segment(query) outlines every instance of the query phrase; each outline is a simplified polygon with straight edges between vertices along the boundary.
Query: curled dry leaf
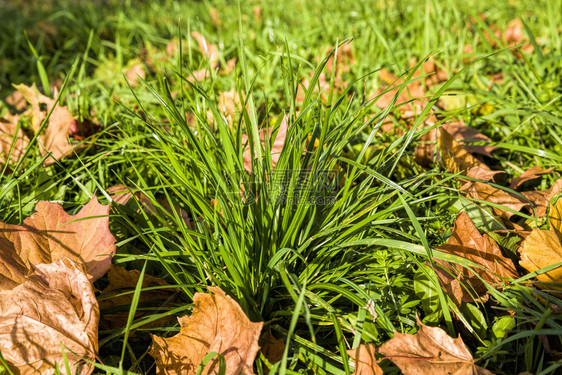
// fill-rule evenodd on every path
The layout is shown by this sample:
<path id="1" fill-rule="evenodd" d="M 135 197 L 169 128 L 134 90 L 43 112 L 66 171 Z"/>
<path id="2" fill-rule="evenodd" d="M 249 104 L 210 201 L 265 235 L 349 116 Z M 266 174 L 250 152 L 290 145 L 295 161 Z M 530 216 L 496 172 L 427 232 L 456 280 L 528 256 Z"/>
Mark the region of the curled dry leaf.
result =
<path id="1" fill-rule="evenodd" d="M 16 90 L 5 99 L 6 103 L 14 107 L 17 111 L 21 111 L 25 110 L 27 106 L 27 102 L 21 92 L 20 92 Z"/>
<path id="2" fill-rule="evenodd" d="M 462 120 L 460 121 L 445 123 L 442 126 L 452 137 L 464 147 L 464 149 L 470 153 L 481 154 L 492 158 L 491 152 L 492 152 L 498 148 L 496 146 L 484 145 L 471 145 L 471 143 L 480 142 L 491 142 L 491 139 L 477 130 L 471 127 L 465 126 Z"/>
<path id="3" fill-rule="evenodd" d="M 533 272 L 545 267 L 558 263 L 562 261 L 562 199 L 558 199 L 555 205 L 551 206 L 548 219 L 550 228 L 546 230 L 535 228 L 525 239 L 522 243 L 519 250 L 521 257 L 520 265 L 530 272 Z M 558 267 L 548 272 L 538 275 L 537 278 L 540 282 L 558 284 L 560 285 L 546 285 L 547 288 L 562 289 L 562 267 Z"/>
<path id="4" fill-rule="evenodd" d="M 435 269 L 443 287 L 458 306 L 462 302 L 470 302 L 487 299 L 487 289 L 481 279 L 493 286 L 501 284 L 504 278 L 508 279 L 517 277 L 517 272 L 511 260 L 503 256 L 497 243 L 486 234 L 481 235 L 474 224 L 466 213 L 460 212 L 455 220 L 452 235 L 445 244 L 436 248 L 440 251 L 465 258 L 481 266 L 482 268 L 473 267 L 472 271 L 458 264 L 454 266 L 442 260 L 434 260 L 441 265 L 442 269 Z M 478 274 L 479 278 L 474 272 Z"/>
<path id="5" fill-rule="evenodd" d="M 540 177 L 542 175 L 551 173 L 555 168 L 550 168 L 545 170 L 538 166 L 533 166 L 527 170 L 522 173 L 519 177 L 513 178 L 509 187 L 511 189 L 515 190 L 526 182 Z"/>
<path id="6" fill-rule="evenodd" d="M 545 215 L 550 201 L 559 194 L 562 193 L 562 178 L 556 181 L 550 188 L 544 191 L 528 191 L 520 193 L 531 202 L 534 204 L 535 212 L 537 217 L 542 217 Z"/>
<path id="7" fill-rule="evenodd" d="M 378 365 L 375 354 L 377 352 L 377 348 L 372 344 L 361 344 L 356 349 L 348 350 L 347 352 L 350 357 L 355 361 L 355 368 L 354 375 L 383 375 L 383 369 Z"/>
<path id="8" fill-rule="evenodd" d="M 83 358 L 94 362 L 98 348 L 98 329 L 99 311 L 93 288 L 82 266 L 66 257 L 54 263 L 35 265 L 36 271 L 22 284 L 11 289 L 0 290 L 0 350 L 12 372 L 20 375 L 33 374 L 55 374 L 54 366 L 57 362 L 62 374 L 66 374 L 61 346 L 63 343 L 72 374 L 90 375 L 94 367 L 83 360 Z"/>
<path id="9" fill-rule="evenodd" d="M 424 374 L 443 375 L 453 374 L 458 375 L 493 375 L 489 371 L 477 366 L 470 352 L 460 337 L 453 339 L 441 328 L 425 326 L 418 319 L 419 331 L 413 335 L 396 332 L 393 338 L 382 345 L 378 350 L 400 368 L 404 375 Z"/>
<path id="10" fill-rule="evenodd" d="M 152 335 L 153 343 L 149 354 L 156 360 L 157 374 L 175 375 L 179 374 L 186 375 L 195 374 L 200 363 L 209 352 L 216 352 L 224 356 L 226 364 L 226 375 L 253 374 L 252 366 L 259 347 L 258 340 L 264 322 L 253 323 L 249 320 L 236 302 L 219 288 L 210 286 L 209 290 L 214 294 L 196 293 L 194 297 L 194 308 L 191 316 L 178 318 L 181 328 L 180 333 L 168 339 Z M 219 366 L 216 357 L 205 366 L 202 374 L 217 374 Z"/>
<path id="11" fill-rule="evenodd" d="M 100 300 L 100 309 L 102 313 L 100 325 L 106 329 L 116 329 L 124 327 L 127 322 L 129 311 L 133 298 L 133 293 L 140 277 L 140 271 L 136 270 L 127 270 L 122 267 L 112 265 L 108 273 L 108 278 L 109 284 L 102 292 L 103 299 Z M 143 277 L 142 285 L 143 291 L 141 291 L 139 299 L 139 307 L 135 315 L 135 320 L 151 314 L 158 313 L 158 310 L 167 304 L 177 302 L 177 293 L 162 279 L 145 274 Z M 170 317 L 166 317 L 143 325 L 143 329 L 161 327 L 170 320 Z M 147 312 L 141 311 L 143 307 L 149 307 L 151 311 Z M 106 313 L 103 312 L 110 309 L 113 311 Z M 163 287 L 165 288 L 154 289 L 152 287 Z M 143 290 L 147 288 L 152 288 L 148 290 Z"/>
<path id="12" fill-rule="evenodd" d="M 44 263 L 52 263 L 65 257 L 83 263 L 91 280 L 95 281 L 106 273 L 111 265 L 111 259 L 115 251 L 114 238 L 109 231 L 108 222 L 109 206 L 102 206 L 95 197 L 75 215 L 68 215 L 59 204 L 41 201 L 37 204 L 35 213 L 24 220 L 22 225 L 13 225 L 0 222 L 0 254 L 2 262 L 0 269 L 0 289 L 14 286 L 23 282 L 26 275 L 32 271 L 33 266 Z"/>
<path id="13" fill-rule="evenodd" d="M 38 140 L 42 146 L 40 150 L 42 156 L 46 155 L 50 152 L 55 159 L 59 160 L 72 154 L 73 150 L 73 146 L 68 141 L 68 137 L 71 127 L 74 122 L 74 118 L 67 107 L 58 105 L 53 110 L 44 131 L 44 134 L 39 135 Z M 31 107 L 24 114 L 30 116 L 33 129 L 34 132 L 38 132 L 42 123 L 55 104 L 56 100 L 50 98 L 40 93 L 35 85 L 29 87 L 22 84 L 14 86 L 22 94 Z M 56 163 L 52 158 L 47 158 L 43 164 L 46 166 Z M 41 105 L 46 105 L 46 111 L 41 111 Z"/>
<path id="14" fill-rule="evenodd" d="M 274 139 L 272 139 L 273 127 L 261 130 L 259 136 L 262 146 L 265 147 L 265 142 L 272 140 L 271 147 L 271 158 L 272 168 L 275 168 L 278 161 L 286 139 L 288 127 L 288 116 L 284 116 Z M 242 135 L 242 144 L 246 145 L 243 154 L 243 161 L 245 169 L 249 172 L 251 172 L 252 156 L 249 144 L 247 144 L 248 140 L 247 135 Z"/>

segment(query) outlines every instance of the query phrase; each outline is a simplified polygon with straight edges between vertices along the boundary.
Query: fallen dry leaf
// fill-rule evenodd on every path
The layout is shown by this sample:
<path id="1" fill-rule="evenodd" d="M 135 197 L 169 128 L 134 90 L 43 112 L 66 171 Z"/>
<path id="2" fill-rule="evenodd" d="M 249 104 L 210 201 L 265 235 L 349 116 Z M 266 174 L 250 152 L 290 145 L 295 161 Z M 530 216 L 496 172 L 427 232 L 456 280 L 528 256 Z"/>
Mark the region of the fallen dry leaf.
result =
<path id="1" fill-rule="evenodd" d="M 147 195 L 140 191 L 135 191 L 125 185 L 119 184 L 107 188 L 106 191 L 111 197 L 114 202 L 120 205 L 126 205 L 130 202 L 134 195 L 136 203 L 138 208 L 137 213 L 142 209 L 152 215 L 158 215 L 160 211 L 152 202 Z M 157 199 L 156 201 L 162 208 L 165 212 L 171 216 L 174 216 L 174 212 L 178 214 L 180 218 L 182 218 L 188 228 L 193 230 L 194 226 L 193 223 L 185 209 L 172 207 L 167 199 Z M 138 207 L 139 203 L 141 207 Z"/>
<path id="2" fill-rule="evenodd" d="M 136 270 L 127 270 L 122 267 L 112 265 L 108 273 L 108 278 L 109 284 L 102 292 L 103 299 L 100 302 L 100 309 L 103 314 L 101 318 L 100 324 L 105 329 L 116 329 L 124 327 L 127 323 L 129 311 L 133 297 L 133 293 L 140 277 L 140 271 Z M 142 289 L 139 299 L 139 308 L 143 305 L 150 305 L 153 311 L 145 312 L 138 310 L 135 314 L 135 320 L 147 315 L 158 313 L 155 310 L 169 303 L 177 302 L 176 291 L 170 288 L 168 284 L 162 279 L 145 274 L 142 283 Z M 169 321 L 171 317 L 166 317 L 143 325 L 144 329 L 151 328 L 162 327 L 165 323 Z M 145 290 L 144 289 L 154 287 L 164 287 L 164 288 Z M 103 313 L 107 309 L 118 310 L 107 313 Z"/>
<path id="3" fill-rule="evenodd" d="M 447 130 L 442 128 L 438 130 L 437 138 L 439 149 L 440 162 L 446 167 L 446 169 L 452 173 L 456 173 L 464 171 L 476 166 L 484 170 L 489 169 L 485 164 L 481 162 L 473 156 L 458 142 L 454 138 Z"/>
<path id="4" fill-rule="evenodd" d="M 139 59 L 134 59 L 128 64 L 129 66 L 125 72 L 125 76 L 131 87 L 135 87 L 139 85 L 139 80 L 144 80 L 146 77 L 146 73 Z"/>
<path id="5" fill-rule="evenodd" d="M 467 197 L 480 200 L 486 201 L 500 205 L 508 209 L 518 212 L 525 208 L 530 208 L 531 206 L 529 202 L 524 198 L 492 186 L 488 183 L 475 181 L 469 181 L 460 188 L 461 191 L 466 193 Z M 494 212 L 508 223 L 510 222 L 510 219 L 515 213 L 499 207 L 493 207 Z"/>
<path id="6" fill-rule="evenodd" d="M 21 128 L 17 129 L 19 118 L 19 116 L 14 116 L 9 114 L 3 118 L 0 117 L 0 168 L 2 168 L 4 164 L 8 162 L 13 163 L 17 162 L 23 154 L 28 144 L 28 140 Z M 13 149 L 11 153 L 10 152 L 13 144 Z"/>
<path id="7" fill-rule="evenodd" d="M 342 45 L 337 48 L 337 52 L 332 53 L 330 57 L 329 57 L 325 66 L 327 74 L 331 75 L 333 71 L 334 60 L 336 57 L 336 62 L 335 73 L 337 77 L 341 77 L 342 74 L 350 71 L 350 65 L 353 65 L 355 61 L 352 48 L 352 46 L 349 42 Z M 329 54 L 333 49 L 333 47 L 329 47 L 326 49 Z"/>
<path id="8" fill-rule="evenodd" d="M 462 302 L 473 302 L 477 300 L 486 300 L 488 291 L 481 279 L 493 286 L 501 284 L 504 278 L 517 278 L 517 272 L 511 260 L 503 256 L 497 243 L 486 234 L 481 235 L 474 224 L 466 213 L 460 212 L 455 220 L 452 234 L 445 244 L 436 248 L 440 251 L 465 258 L 479 265 L 484 269 L 474 267 L 472 271 L 458 264 L 454 267 L 447 262 L 440 260 L 434 260 L 444 268 L 436 268 L 437 274 L 443 287 L 458 306 Z M 474 274 L 475 271 L 480 277 Z"/>
<path id="9" fill-rule="evenodd" d="M 57 362 L 62 374 L 66 374 L 61 347 L 62 342 L 72 373 L 87 375 L 93 371 L 94 366 L 85 362 L 82 358 L 95 361 L 98 345 L 98 327 L 99 311 L 93 288 L 82 266 L 67 258 L 48 264 L 39 264 L 35 266 L 36 271 L 22 284 L 11 289 L 0 290 L 0 328 L 0 350 L 12 372 L 20 375 L 35 374 L 55 374 L 54 366 Z"/>
<path id="10" fill-rule="evenodd" d="M 256 5 L 253 8 L 254 17 L 258 23 L 261 23 L 262 15 L 262 9 L 261 7 Z"/>
<path id="11" fill-rule="evenodd" d="M 214 7 L 212 7 L 209 9 L 209 13 L 211 20 L 212 24 L 217 28 L 221 27 L 222 21 L 219 15 L 218 9 Z"/>
<path id="12" fill-rule="evenodd" d="M 235 119 L 237 112 L 240 112 L 245 101 L 245 96 L 242 92 L 242 96 L 234 89 L 224 92 L 220 92 L 218 100 L 218 106 L 219 110 L 223 113 L 228 123 L 232 125 Z"/>
<path id="13" fill-rule="evenodd" d="M 536 213 L 536 217 L 543 217 L 546 213 L 549 202 L 556 196 L 562 192 L 562 178 L 556 181 L 550 188 L 544 191 L 532 191 L 522 192 L 521 194 L 531 202 L 532 202 Z"/>
<path id="14" fill-rule="evenodd" d="M 271 160 L 272 168 L 275 168 L 280 156 L 281 151 L 282 151 L 287 134 L 288 126 L 288 116 L 284 116 L 277 133 L 271 144 Z M 249 172 L 251 172 L 252 158 L 250 147 L 247 143 L 248 139 L 245 133 L 242 137 L 242 145 L 246 144 L 243 154 L 243 161 L 245 169 Z M 262 146 L 265 147 L 265 141 L 271 141 L 272 135 L 273 127 L 261 130 L 259 136 Z"/>
<path id="15" fill-rule="evenodd" d="M 282 360 L 286 344 L 282 339 L 277 339 L 272 333 L 270 328 L 260 337 L 259 343 L 262 352 L 268 361 L 272 364 L 274 364 Z M 269 369 L 266 369 L 265 373 L 269 373 Z"/>
<path id="16" fill-rule="evenodd" d="M 202 293 L 196 293 L 194 297 L 194 308 L 191 316 L 178 318 L 181 328 L 178 334 L 169 338 L 163 338 L 152 335 L 153 343 L 149 354 L 156 360 L 157 374 L 175 375 L 179 374 L 186 375 L 195 374 L 200 363 L 209 352 L 216 352 L 224 356 L 226 364 L 226 375 L 254 374 L 252 368 L 255 357 L 259 349 L 258 340 L 264 322 L 251 323 L 239 305 L 219 288 L 210 286 L 209 290 L 214 294 Z M 207 364 L 202 374 L 218 374 L 218 362 L 216 358 Z"/>
<path id="17" fill-rule="evenodd" d="M 442 126 L 452 137 L 464 147 L 464 149 L 470 153 L 474 153 L 492 157 L 491 153 L 498 148 L 496 146 L 484 145 L 471 145 L 471 143 L 480 142 L 491 142 L 491 139 L 477 130 L 473 128 L 464 125 L 463 120 L 460 121 L 444 123 Z"/>
<path id="18" fill-rule="evenodd" d="M 59 204 L 42 201 L 37 203 L 34 214 L 24 220 L 22 225 L 13 225 L 0 222 L 0 236 L 2 263 L 0 270 L 0 289 L 14 286 L 23 282 L 27 274 L 32 270 L 33 266 L 44 263 L 51 263 L 66 257 L 83 263 L 91 280 L 95 281 L 106 273 L 110 269 L 112 256 L 115 252 L 114 238 L 109 231 L 109 206 L 102 206 L 94 196 L 76 215 L 68 215 Z"/>
<path id="19" fill-rule="evenodd" d="M 528 181 L 538 178 L 542 175 L 551 173 L 555 168 L 550 168 L 545 170 L 538 166 L 533 166 L 527 170 L 522 173 L 519 177 L 513 178 L 509 187 L 510 189 L 515 190 L 523 184 Z"/>
<path id="20" fill-rule="evenodd" d="M 20 92 L 16 90 L 5 99 L 5 102 L 14 107 L 17 111 L 21 111 L 25 110 L 27 106 L 27 102 L 21 92 Z"/>
<path id="21" fill-rule="evenodd" d="M 558 199 L 555 205 L 551 206 L 548 219 L 550 228 L 546 230 L 535 228 L 525 239 L 522 243 L 519 250 L 521 257 L 520 265 L 530 272 L 558 263 L 562 261 L 562 199 Z M 546 288 L 562 289 L 562 266 L 555 269 L 537 276 L 537 280 L 544 283 L 551 283 L 560 284 L 557 286 L 547 285 Z"/>
<path id="22" fill-rule="evenodd" d="M 372 344 L 362 344 L 355 349 L 347 350 L 348 355 L 355 361 L 355 368 L 354 375 L 383 375 L 383 369 L 378 365 L 375 354 L 377 351 L 376 347 Z"/>
<path id="23" fill-rule="evenodd" d="M 413 335 L 395 332 L 394 337 L 382 345 L 378 350 L 400 368 L 404 375 L 422 374 L 445 375 L 451 374 L 460 375 L 493 375 L 489 371 L 476 365 L 470 352 L 460 337 L 453 339 L 441 328 L 425 326 L 418 319 L 419 331 Z"/>
<path id="24" fill-rule="evenodd" d="M 210 76 L 210 72 L 218 67 L 220 63 L 219 60 L 219 54 L 218 49 L 215 45 L 208 43 L 204 36 L 197 32 L 192 32 L 191 34 L 193 38 L 197 41 L 199 48 L 202 54 L 207 62 L 209 66 L 199 70 L 193 72 L 193 76 L 188 77 L 189 82 L 193 82 L 194 80 L 201 81 Z"/>
<path id="25" fill-rule="evenodd" d="M 43 134 L 39 135 L 38 140 L 41 145 L 40 150 L 42 156 L 46 155 L 50 152 L 55 159 L 59 160 L 72 154 L 73 150 L 73 146 L 67 140 L 74 118 L 67 108 L 58 104 L 53 110 L 46 126 Z M 34 132 L 38 132 L 42 123 L 55 104 L 56 100 L 47 97 L 39 92 L 35 85 L 29 87 L 21 84 L 14 86 L 24 97 L 31 107 L 24 114 L 30 116 L 32 125 Z M 46 166 L 54 164 L 53 158 L 47 158 L 42 165 Z M 41 110 L 42 104 L 46 106 L 46 111 Z"/>

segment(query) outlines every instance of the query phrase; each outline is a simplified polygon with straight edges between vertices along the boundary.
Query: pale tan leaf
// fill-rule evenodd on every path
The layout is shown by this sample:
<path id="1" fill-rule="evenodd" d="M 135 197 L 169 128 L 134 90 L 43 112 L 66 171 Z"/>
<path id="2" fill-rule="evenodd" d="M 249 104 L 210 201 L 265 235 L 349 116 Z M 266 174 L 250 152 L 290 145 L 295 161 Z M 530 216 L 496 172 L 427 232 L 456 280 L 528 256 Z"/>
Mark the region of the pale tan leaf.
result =
<path id="1" fill-rule="evenodd" d="M 12 372 L 22 375 L 33 374 L 55 374 L 54 365 L 58 363 L 61 373 L 65 374 L 61 345 L 63 343 L 72 374 L 90 375 L 94 367 L 81 359 L 84 358 L 94 362 L 98 348 L 98 328 L 99 310 L 92 286 L 82 266 L 66 257 L 54 263 L 36 265 L 36 271 L 24 283 L 12 289 L 0 290 L 0 349 Z"/>
<path id="2" fill-rule="evenodd" d="M 104 275 L 111 266 L 111 259 L 115 251 L 114 239 L 108 228 L 109 220 L 108 215 L 110 206 L 102 206 L 95 197 L 75 215 L 68 215 L 59 204 L 41 201 L 37 204 L 35 213 L 24 220 L 22 225 L 13 225 L 0 222 L 0 242 L 9 244 L 21 263 L 30 271 L 34 265 L 45 263 L 51 263 L 66 257 L 84 264 L 89 276 L 93 281 Z M 8 274 L 3 274 L 4 280 L 9 279 L 16 283 L 22 283 L 21 274 L 16 273 L 14 278 Z"/>
<path id="3" fill-rule="evenodd" d="M 355 349 L 347 350 L 348 355 L 355 361 L 355 368 L 354 375 L 383 375 L 383 369 L 378 365 L 375 354 L 377 350 L 374 344 L 362 344 Z"/>
<path id="4" fill-rule="evenodd" d="M 546 213 L 550 201 L 562 192 L 562 178 L 556 181 L 550 188 L 544 191 L 528 191 L 520 193 L 531 202 L 533 203 L 537 217 L 543 217 Z"/>
<path id="5" fill-rule="evenodd" d="M 231 124 L 234 122 L 237 113 L 241 111 L 245 100 L 244 94 L 240 95 L 234 88 L 230 90 L 225 92 L 220 92 L 218 100 L 218 108 L 224 115 L 228 123 Z"/>
<path id="6" fill-rule="evenodd" d="M 271 144 L 271 158 L 272 168 L 275 167 L 279 159 L 281 151 L 282 151 L 287 134 L 288 126 L 288 116 L 284 116 L 274 139 L 272 139 L 272 133 L 274 129 L 273 127 L 261 130 L 259 136 L 261 142 L 261 146 L 265 147 L 265 142 L 273 140 Z M 243 160 L 245 169 L 249 172 L 251 172 L 252 155 L 251 154 L 250 146 L 245 143 L 249 142 L 245 133 L 242 137 L 242 144 L 246 146 L 243 153 Z"/>
<path id="7" fill-rule="evenodd" d="M 16 90 L 5 99 L 6 103 L 10 104 L 11 105 L 18 111 L 23 111 L 27 106 L 27 102 L 21 92 L 20 92 Z"/>
<path id="8" fill-rule="evenodd" d="M 195 31 L 191 33 L 193 38 L 197 41 L 199 48 L 201 52 L 205 57 L 209 64 L 211 69 L 218 67 L 219 61 L 219 55 L 218 50 L 216 46 L 207 42 L 207 41 L 203 35 Z"/>
<path id="9" fill-rule="evenodd" d="M 21 128 L 17 129 L 19 118 L 19 116 L 13 116 L 8 114 L 3 118 L 0 117 L 0 170 L 6 162 L 15 163 L 22 157 L 28 144 L 28 140 Z M 10 155 L 11 148 L 12 150 Z"/>
<path id="10" fill-rule="evenodd" d="M 134 59 L 129 62 L 127 70 L 125 72 L 125 76 L 131 87 L 135 87 L 139 85 L 139 80 L 144 80 L 146 77 L 146 73 L 139 59 Z"/>
<path id="11" fill-rule="evenodd" d="M 74 118 L 67 107 L 57 104 L 48 120 L 48 123 L 44 130 L 44 133 L 39 135 L 38 140 L 41 145 L 40 150 L 42 156 L 46 155 L 50 152 L 55 159 L 59 160 L 72 154 L 73 150 L 73 146 L 68 141 L 68 137 L 71 127 L 74 122 Z M 55 104 L 56 100 L 47 97 L 39 92 L 35 85 L 29 87 L 22 84 L 14 86 L 20 91 L 31 107 L 24 113 L 30 116 L 32 125 L 34 131 L 38 132 L 42 123 Z M 43 165 L 46 166 L 56 163 L 52 158 L 47 158 Z M 46 105 L 46 111 L 41 111 L 41 104 Z"/>
<path id="12" fill-rule="evenodd" d="M 482 167 L 481 165 L 477 165 L 477 166 L 471 168 L 467 170 L 467 177 L 469 177 L 477 179 L 484 181 L 493 181 L 495 176 L 498 174 L 506 173 L 502 171 L 493 171 L 491 170 L 487 167 Z"/>
<path id="13" fill-rule="evenodd" d="M 404 375 L 420 375 L 424 374 L 441 375 L 491 375 L 492 373 L 476 365 L 470 352 L 460 337 L 453 339 L 441 328 L 425 326 L 418 319 L 419 331 L 413 335 L 396 332 L 394 337 L 382 345 L 378 350 L 400 368 Z"/>
<path id="14" fill-rule="evenodd" d="M 435 260 L 444 269 L 435 269 L 443 287 L 458 305 L 462 302 L 472 302 L 479 299 L 486 299 L 488 291 L 481 279 L 493 286 L 501 285 L 504 279 L 517 278 L 517 272 L 511 260 L 503 256 L 497 243 L 486 234 L 481 235 L 474 224 L 466 213 L 460 212 L 455 220 L 452 234 L 445 244 L 438 246 L 437 250 L 462 257 L 474 262 L 484 269 L 473 267 L 473 272 L 457 263 L 454 267 L 447 262 L 440 260 Z M 474 274 L 474 270 L 480 277 Z"/>
<path id="15" fill-rule="evenodd" d="M 255 357 L 259 349 L 258 340 L 264 322 L 253 323 L 248 319 L 239 305 L 219 288 L 210 286 L 209 290 L 214 294 L 199 293 L 195 294 L 193 312 L 191 316 L 178 318 L 181 328 L 180 332 L 175 336 L 168 338 L 153 336 L 153 343 L 149 354 L 156 360 L 157 374 L 178 375 L 188 375 L 195 374 L 199 365 L 207 353 L 216 352 L 223 355 L 226 363 L 226 375 L 254 374 L 252 368 Z M 218 374 L 218 362 L 216 358 L 207 364 L 202 374 Z"/>

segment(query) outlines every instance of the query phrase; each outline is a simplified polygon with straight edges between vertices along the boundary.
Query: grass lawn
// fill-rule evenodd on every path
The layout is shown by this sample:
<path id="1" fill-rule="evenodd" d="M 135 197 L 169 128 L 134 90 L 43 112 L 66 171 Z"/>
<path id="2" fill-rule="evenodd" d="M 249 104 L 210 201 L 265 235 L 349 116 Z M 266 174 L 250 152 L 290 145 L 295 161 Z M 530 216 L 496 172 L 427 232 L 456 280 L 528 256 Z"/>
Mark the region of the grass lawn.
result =
<path id="1" fill-rule="evenodd" d="M 79 212 L 94 197 L 109 207 L 109 228 L 115 240 L 114 270 L 92 283 L 100 312 L 94 373 L 169 373 L 152 357 L 153 335 L 169 338 L 181 331 L 176 318 L 197 313 L 193 298 L 220 287 L 251 322 L 263 322 L 258 351 L 245 370 L 233 370 L 229 357 L 218 348 L 204 359 L 227 364 L 213 373 L 302 374 L 374 374 L 376 361 L 386 374 L 447 373 L 443 368 L 421 367 L 431 358 L 426 354 L 391 354 L 385 343 L 399 339 L 405 351 L 414 345 L 399 333 L 414 335 L 422 326 L 439 327 L 452 338 L 460 337 L 469 355 L 459 374 L 477 373 L 471 361 L 494 374 L 559 374 L 562 367 L 562 205 L 555 206 L 562 187 L 562 2 L 545 0 L 480 1 L 394 0 L 367 1 L 329 0 L 242 1 L 46 0 L 40 2 L 0 1 L 0 222 L 0 293 L 10 289 L 2 282 L 10 255 L 8 225 L 23 223 L 41 201 L 58 202 L 69 215 Z M 57 133 L 60 106 L 66 107 L 73 119 L 70 130 Z M 1 348 L 0 373 L 20 373 Z M 223 299 L 210 321 L 220 324 L 230 311 Z M 0 303 L 0 330 L 9 331 L 16 323 L 3 315 L 8 309 Z M 356 348 L 372 350 L 371 365 L 360 364 Z M 136 276 L 120 285 L 116 280 L 125 268 Z M 71 360 L 57 363 L 63 373 Z M 95 228 L 83 227 L 96 240 Z M 243 330 L 225 341 L 245 336 Z M 0 347 L 8 335 L 0 332 Z M 196 369 L 176 373 L 196 374 Z"/>

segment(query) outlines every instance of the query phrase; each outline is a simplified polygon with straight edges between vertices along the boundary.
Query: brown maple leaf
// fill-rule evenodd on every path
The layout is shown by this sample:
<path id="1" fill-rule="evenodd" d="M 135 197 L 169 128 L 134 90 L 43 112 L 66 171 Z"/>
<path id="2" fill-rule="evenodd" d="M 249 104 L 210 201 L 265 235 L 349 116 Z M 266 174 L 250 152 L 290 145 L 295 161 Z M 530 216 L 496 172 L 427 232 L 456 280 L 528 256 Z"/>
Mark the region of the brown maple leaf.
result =
<path id="1" fill-rule="evenodd" d="M 542 268 L 558 263 L 562 261 L 562 199 L 558 199 L 555 205 L 551 205 L 548 219 L 550 227 L 546 231 L 535 227 L 522 243 L 519 249 L 521 257 L 520 265 L 530 272 L 536 271 Z M 559 289 L 562 290 L 562 267 L 559 267 L 537 276 L 537 280 L 543 283 L 550 283 L 550 285 L 540 285 L 549 288 Z"/>
<path id="2" fill-rule="evenodd" d="M 213 294 L 203 293 L 196 293 L 194 297 L 194 306 L 192 316 L 178 318 L 181 328 L 180 333 L 168 339 L 152 335 L 153 343 L 149 354 L 156 360 L 157 374 L 175 375 L 180 374 L 185 375 L 196 374 L 199 365 L 205 356 L 210 352 L 216 352 L 224 356 L 226 364 L 226 375 L 254 374 L 252 368 L 255 357 L 259 349 L 258 340 L 264 322 L 253 323 L 249 320 L 238 304 L 218 287 L 208 287 Z M 218 360 L 215 358 L 205 366 L 202 375 L 218 373 Z"/>
<path id="3" fill-rule="evenodd" d="M 272 168 L 275 168 L 278 161 L 286 139 L 288 127 L 288 116 L 284 116 L 276 135 L 271 144 L 271 158 Z M 249 172 L 251 172 L 252 158 L 250 147 L 247 143 L 248 139 L 245 133 L 242 137 L 242 144 L 246 145 L 243 154 L 243 161 L 245 169 Z M 261 142 L 261 146 L 265 147 L 265 142 L 273 140 L 272 139 L 273 126 L 269 128 L 260 130 L 259 138 Z"/>
<path id="4" fill-rule="evenodd" d="M 82 360 L 95 361 L 98 345 L 98 329 L 99 311 L 93 288 L 81 264 L 76 263 L 67 257 L 51 264 L 39 264 L 35 266 L 36 271 L 26 279 L 24 283 L 11 289 L 0 290 L 0 328 L 0 350 L 12 373 L 23 375 L 40 374 L 55 374 L 54 368 L 57 363 L 63 374 L 65 366 L 61 346 L 62 342 L 72 374 L 89 375 L 93 370 L 94 366 Z"/>
<path id="5" fill-rule="evenodd" d="M 518 274 L 511 260 L 503 256 L 497 243 L 486 234 L 481 235 L 474 224 L 466 213 L 460 212 L 455 220 L 452 234 L 446 243 L 436 248 L 440 251 L 465 258 L 481 266 L 482 268 L 473 267 L 472 271 L 458 264 L 453 265 L 442 260 L 434 259 L 443 269 L 436 268 L 436 272 L 443 287 L 458 306 L 462 302 L 470 302 L 487 299 L 488 290 L 481 279 L 492 286 L 501 285 L 504 279 L 516 278 Z"/>
<path id="6" fill-rule="evenodd" d="M 68 215 L 59 204 L 41 201 L 36 206 L 34 214 L 24 220 L 21 225 L 13 225 L 0 222 L 0 236 L 2 263 L 0 267 L 0 288 L 12 287 L 23 282 L 27 274 L 38 264 L 55 262 L 66 257 L 83 263 L 92 281 L 96 280 L 107 272 L 111 265 L 112 256 L 115 252 L 114 238 L 109 231 L 108 222 L 109 206 L 102 206 L 94 196 L 76 215 Z"/>
<path id="7" fill-rule="evenodd" d="M 108 273 L 108 278 L 109 284 L 102 292 L 100 299 L 100 309 L 102 312 L 101 322 L 105 329 L 115 329 L 124 327 L 128 319 L 129 309 L 133 299 L 133 293 L 140 277 L 140 271 L 136 270 L 127 270 L 122 267 L 112 265 Z M 166 304 L 178 302 L 177 293 L 162 279 L 145 274 L 143 277 L 142 288 L 139 299 L 139 306 L 146 305 L 150 305 L 151 313 L 155 313 Z M 165 317 L 144 325 L 143 329 L 161 327 L 170 320 L 170 317 Z M 135 314 L 135 320 L 148 315 L 149 313 L 138 310 Z M 111 312 L 103 313 L 104 311 L 111 309 Z M 162 288 L 154 289 L 154 287 L 164 287 Z"/>
<path id="8" fill-rule="evenodd" d="M 74 122 L 74 118 L 67 107 L 61 106 L 59 103 L 53 110 L 56 100 L 50 98 L 40 93 L 35 85 L 29 87 L 22 84 L 14 86 L 20 91 L 31 107 L 23 113 L 31 117 L 31 122 L 34 132 L 38 132 L 48 113 L 53 109 L 47 125 L 44 130 L 43 134 L 39 135 L 38 140 L 41 145 L 40 150 L 42 156 L 46 156 L 48 152 L 52 154 L 52 158 L 47 158 L 42 165 L 47 166 L 55 163 L 54 159 L 59 160 L 72 154 L 73 150 L 73 146 L 68 141 L 68 137 L 71 127 Z M 46 111 L 41 110 L 41 105 L 46 105 Z"/>
<path id="9" fill-rule="evenodd" d="M 418 319 L 419 331 L 413 335 L 395 332 L 394 337 L 382 345 L 378 350 L 400 368 L 404 375 L 424 374 L 443 375 L 453 374 L 458 375 L 493 375 L 489 371 L 476 365 L 470 352 L 460 337 L 453 339 L 441 328 L 425 326 Z"/>
<path id="10" fill-rule="evenodd" d="M 356 349 L 348 350 L 347 352 L 350 357 L 355 361 L 355 368 L 354 375 L 383 375 L 383 370 L 378 364 L 375 354 L 377 352 L 377 348 L 372 344 L 361 344 Z"/>

